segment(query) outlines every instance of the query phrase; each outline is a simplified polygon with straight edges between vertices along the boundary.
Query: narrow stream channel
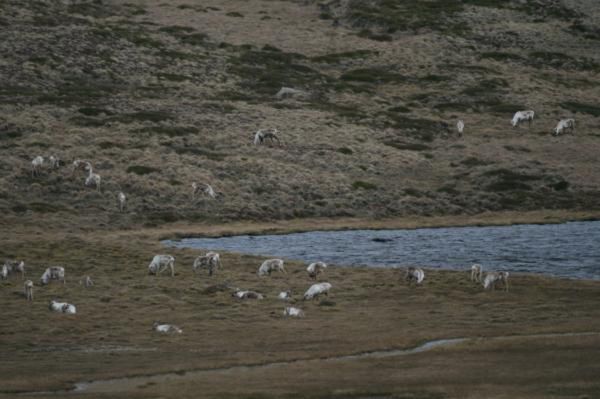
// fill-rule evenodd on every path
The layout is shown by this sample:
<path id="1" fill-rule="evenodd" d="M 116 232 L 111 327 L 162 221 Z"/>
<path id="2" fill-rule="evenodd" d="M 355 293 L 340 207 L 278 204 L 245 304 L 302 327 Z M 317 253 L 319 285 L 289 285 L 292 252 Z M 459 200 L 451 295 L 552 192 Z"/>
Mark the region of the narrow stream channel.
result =
<path id="1" fill-rule="evenodd" d="M 53 394 L 59 395 L 85 393 L 106 393 L 129 392 L 143 385 L 190 380 L 202 376 L 218 373 L 244 372 L 249 370 L 279 367 L 294 364 L 308 364 L 322 362 L 349 361 L 370 358 L 381 358 L 403 356 L 417 354 L 444 347 L 450 347 L 467 342 L 482 342 L 524 339 L 536 339 L 566 337 L 599 336 L 600 332 L 581 332 L 579 333 L 554 333 L 527 335 L 484 337 L 440 339 L 426 342 L 413 348 L 384 350 L 358 353 L 320 358 L 299 359 L 257 364 L 240 365 L 210 369 L 191 370 L 184 373 L 178 372 L 169 372 L 146 376 L 125 377 L 76 383 L 74 387 L 69 390 L 34 392 L 23 392 L 22 395 Z"/>

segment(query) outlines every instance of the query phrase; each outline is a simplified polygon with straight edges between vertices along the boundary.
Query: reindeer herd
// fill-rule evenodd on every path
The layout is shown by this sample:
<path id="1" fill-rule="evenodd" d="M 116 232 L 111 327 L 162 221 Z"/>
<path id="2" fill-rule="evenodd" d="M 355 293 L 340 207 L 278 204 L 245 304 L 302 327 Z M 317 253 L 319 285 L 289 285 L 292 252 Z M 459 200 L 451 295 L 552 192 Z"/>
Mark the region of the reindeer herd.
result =
<path id="1" fill-rule="evenodd" d="M 482 266 L 474 263 L 471 267 L 471 280 L 483 285 L 484 290 L 494 290 L 500 283 L 507 292 L 509 272 L 504 271 L 496 272 L 489 272 L 484 275 Z M 202 269 L 206 269 L 209 276 L 213 276 L 222 267 L 220 254 L 212 251 L 195 258 L 192 268 L 195 275 Z M 175 276 L 175 257 L 167 254 L 158 254 L 153 257 L 148 267 L 148 274 L 157 276 L 166 271 L 173 277 Z M 257 273 L 258 278 L 268 277 L 274 272 L 286 274 L 286 270 L 282 259 L 267 259 L 260 264 Z M 52 266 L 46 268 L 40 279 L 40 285 L 45 286 L 54 280 L 66 285 L 65 268 L 60 266 Z M 21 280 L 25 280 L 25 261 L 10 260 L 5 262 L 0 271 L 0 279 L 7 280 L 11 274 L 21 274 Z M 329 292 L 333 286 L 328 282 L 315 282 L 306 291 L 302 297 L 303 301 L 319 299 L 322 295 L 328 296 Z M 267 295 L 251 290 L 244 290 L 227 284 L 226 286 L 232 291 L 231 296 L 239 300 L 262 300 Z M 414 267 L 407 267 L 404 279 L 410 285 L 414 282 L 416 286 L 421 286 L 425 279 L 425 273 L 422 268 Z M 54 312 L 69 314 L 77 314 L 76 305 L 69 303 L 52 300 L 49 304 L 49 309 Z M 329 268 L 326 263 L 319 261 L 308 264 L 306 272 L 309 279 L 315 280 Z M 182 331 L 179 327 L 169 324 L 156 322 L 153 326 L 154 331 L 164 333 L 181 333 Z M 286 306 L 283 311 L 283 317 L 304 317 L 306 313 L 302 309 L 291 306 Z M 27 301 L 33 301 L 34 282 L 27 279 L 24 283 L 24 295 Z M 292 291 L 280 291 L 276 297 L 280 300 L 288 302 L 293 300 Z M 87 288 L 92 287 L 94 284 L 90 276 L 86 276 L 79 282 Z"/>
<path id="2" fill-rule="evenodd" d="M 508 291 L 508 280 L 509 272 L 503 271 L 486 273 L 484 278 L 482 265 L 474 264 L 471 268 L 471 281 L 482 284 L 484 290 L 495 290 L 497 285 L 502 284 L 505 290 Z M 199 268 L 206 268 L 210 277 L 216 272 L 217 268 L 221 268 L 220 255 L 215 252 L 208 252 L 204 255 L 199 256 L 194 260 L 192 268 L 195 274 Z M 173 277 L 175 257 L 168 255 L 156 255 L 152 260 L 148 268 L 150 274 L 157 275 L 162 270 L 170 270 Z M 272 272 L 286 273 L 283 259 L 266 259 L 259 267 L 257 273 L 258 277 L 265 277 L 270 276 Z M 318 299 L 322 295 L 328 296 L 329 292 L 332 288 L 332 284 L 328 282 L 313 283 L 303 295 L 303 301 Z M 227 285 L 232 291 L 231 297 L 240 300 L 262 300 L 267 296 L 254 290 L 244 290 Z M 424 282 L 425 273 L 422 268 L 408 267 L 404 278 L 410 286 L 413 281 L 418 287 Z M 320 261 L 309 264 L 306 270 L 308 277 L 314 280 L 328 268 L 326 263 Z M 181 334 L 182 330 L 178 327 L 173 325 L 156 322 L 154 328 L 158 332 L 171 333 L 176 332 Z M 283 311 L 283 317 L 304 317 L 305 313 L 303 309 L 291 306 L 286 306 Z M 276 298 L 283 301 L 289 301 L 293 300 L 292 291 L 281 291 Z"/>
<path id="3" fill-rule="evenodd" d="M 485 290 L 494 290 L 499 283 L 508 291 L 508 272 L 488 272 L 484 277 L 481 265 L 475 264 L 471 268 L 471 280 L 481 284 Z M 93 172 L 92 162 L 76 158 L 72 163 L 71 176 L 80 170 L 87 174 L 83 185 L 100 190 L 102 180 L 100 175 Z M 201 269 L 206 269 L 209 276 L 213 276 L 221 266 L 220 255 L 215 252 L 209 252 L 194 259 L 192 269 L 195 274 Z M 148 267 L 148 273 L 157 276 L 166 271 L 173 277 L 175 276 L 175 258 L 170 255 L 155 255 Z M 257 273 L 259 277 L 270 276 L 272 272 L 286 273 L 283 259 L 268 259 L 261 264 Z M 264 144 L 269 140 L 272 144 L 275 140 L 281 147 L 280 132 L 274 128 L 259 129 L 254 135 L 253 144 L 258 145 Z M 42 286 L 53 280 L 66 284 L 64 267 L 54 266 L 46 269 L 39 281 Z M 328 294 L 332 287 L 327 281 L 311 285 L 303 296 L 303 300 L 312 300 Z M 20 273 L 23 280 L 25 273 L 25 262 L 7 261 L 0 270 L 0 279 L 7 279 L 10 273 Z M 211 184 L 192 182 L 192 201 L 195 201 L 199 194 L 214 199 L 218 197 Z M 404 278 L 410 286 L 413 282 L 419 287 L 424 282 L 425 272 L 422 268 L 408 267 Z M 510 122 L 514 128 L 524 123 L 532 124 L 535 114 L 533 110 L 517 111 Z M 255 291 L 234 288 L 231 296 L 240 300 L 254 299 L 261 300 L 266 296 Z M 554 136 L 567 132 L 574 133 L 575 123 L 574 119 L 561 119 L 553 131 Z M 52 311 L 69 314 L 76 314 L 76 308 L 73 304 L 51 301 L 49 307 Z M 309 264 L 306 270 L 309 278 L 314 280 L 327 269 L 327 265 L 320 261 Z M 46 159 L 42 156 L 36 156 L 31 163 L 31 177 L 39 177 Z M 181 333 L 181 329 L 173 325 L 156 322 L 153 327 L 156 332 Z M 289 317 L 304 317 L 304 310 L 288 306 L 284 308 L 283 315 Z M 30 279 L 24 282 L 24 295 L 28 301 L 33 301 L 34 284 Z M 116 196 L 120 213 L 126 210 L 127 196 L 120 190 Z M 60 168 L 61 162 L 57 156 L 51 154 L 47 159 L 51 170 Z M 277 298 L 289 302 L 292 298 L 291 291 L 281 291 Z M 465 125 L 464 120 L 458 120 L 456 127 L 460 137 L 463 133 Z M 90 276 L 85 276 L 81 282 L 86 288 L 94 285 Z"/>
<path id="4" fill-rule="evenodd" d="M 535 113 L 533 110 L 524 110 L 522 111 L 517 111 L 514 115 L 511 121 L 511 125 L 516 128 L 524 123 L 528 123 L 530 127 L 534 119 Z M 571 118 L 566 119 L 560 119 L 558 122 L 556 127 L 552 130 L 552 134 L 555 136 L 568 132 L 574 135 L 575 125 L 575 120 Z M 457 122 L 456 126 L 458 134 L 461 137 L 463 133 L 465 125 L 464 121 L 459 119 Z"/>

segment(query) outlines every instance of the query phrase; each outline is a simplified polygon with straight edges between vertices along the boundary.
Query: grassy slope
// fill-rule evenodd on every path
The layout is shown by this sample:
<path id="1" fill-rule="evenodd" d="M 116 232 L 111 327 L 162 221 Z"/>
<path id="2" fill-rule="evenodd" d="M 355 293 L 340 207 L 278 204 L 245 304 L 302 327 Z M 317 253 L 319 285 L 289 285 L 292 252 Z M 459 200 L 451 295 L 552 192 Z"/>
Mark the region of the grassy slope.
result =
<path id="1" fill-rule="evenodd" d="M 345 8 L 335 2 L 323 11 L 315 4 L 292 2 L 206 2 L 201 6 L 183 2 L 146 1 L 123 5 L 87 3 L 69 6 L 3 1 L 2 46 L 9 58 L 1 67 L 0 93 L 2 97 L 0 209 L 23 218 L 54 214 L 79 220 L 91 218 L 108 226 L 152 225 L 179 220 L 287 219 L 297 217 L 444 215 L 471 214 L 485 211 L 551 209 L 596 210 L 599 181 L 595 171 L 600 111 L 595 104 L 599 87 L 594 78 L 600 68 L 597 57 L 598 33 L 593 29 L 594 8 L 535 7 L 495 1 L 433 2 L 409 9 L 382 1 L 379 8 L 366 7 L 364 2 L 351 2 Z M 58 154 L 63 160 L 90 159 L 105 181 L 103 193 L 84 188 L 82 174 L 71 178 L 66 168 L 34 180 L 27 176 L 31 158 L 36 155 Z M 255 129 L 272 126 L 282 130 L 284 148 L 256 148 L 249 144 Z M 218 202 L 189 203 L 191 181 L 208 181 L 223 195 Z M 577 118 L 577 136 L 553 138 L 548 135 L 559 116 Z M 532 128 L 511 129 L 509 121 L 515 109 L 534 108 L 538 117 Z M 120 188 L 131 197 L 128 215 L 116 219 L 114 192 Z M 273 96 L 282 85 L 308 90 L 308 98 L 279 100 Z M 457 117 L 466 121 L 465 137 L 459 140 L 453 130 Z"/>
<path id="2" fill-rule="evenodd" d="M 290 265 L 291 274 L 261 281 L 255 276 L 259 258 L 225 254 L 225 270 L 212 280 L 190 274 L 194 251 L 176 250 L 178 278 L 149 278 L 144 272 L 153 253 L 163 252 L 156 239 L 182 232 L 198 233 L 374 226 L 371 217 L 411 216 L 407 219 L 376 222 L 379 227 L 501 222 L 596 216 L 599 181 L 595 171 L 598 149 L 597 62 L 593 7 L 556 14 L 554 5 L 538 17 L 534 8 L 483 0 L 443 9 L 417 7 L 410 14 L 388 2 L 378 2 L 391 21 L 353 1 L 347 10 L 335 2 L 326 10 L 313 3 L 264 1 L 91 3 L 66 6 L 35 2 L 1 2 L 0 45 L 6 58 L 0 65 L 0 193 L 2 257 L 25 257 L 34 278 L 49 264 L 65 265 L 69 284 L 36 289 L 36 302 L 27 305 L 20 296 L 21 281 L 0 282 L 4 308 L 0 317 L 1 391 L 62 388 L 83 379 L 249 363 L 409 346 L 433 338 L 598 330 L 598 283 L 515 276 L 511 293 L 483 293 L 459 272 L 430 272 L 424 289 L 410 289 L 396 281 L 399 271 L 332 268 L 326 276 L 335 286 L 332 303 L 306 304 L 306 320 L 281 320 L 282 305 L 272 297 L 280 290 L 290 288 L 298 295 L 310 284 L 299 264 Z M 222 376 L 179 385 L 148 386 L 136 394 L 141 397 L 172 396 L 195 397 L 200 389 L 208 396 L 299 394 L 328 395 L 394 394 L 398 397 L 463 397 L 484 392 L 490 397 L 568 397 L 598 393 L 597 382 L 587 373 L 597 362 L 598 339 L 519 340 L 507 349 L 491 343 L 397 360 L 367 360 L 313 369 L 298 367 L 239 375 L 223 389 Z M 105 183 L 101 194 L 83 187 L 81 175 L 71 177 L 65 168 L 32 180 L 28 168 L 33 155 L 55 153 L 65 160 L 90 159 Z M 224 292 L 206 295 L 204 288 L 223 281 L 269 294 L 261 303 L 236 303 Z M 253 130 L 272 125 L 282 130 L 285 147 L 255 148 L 249 145 Z M 218 202 L 189 203 L 190 182 L 210 181 L 223 195 Z M 534 108 L 540 117 L 531 129 L 511 130 L 507 124 L 513 110 L 520 106 Z M 577 109 L 577 136 L 552 138 L 547 135 L 557 117 L 570 115 Z M 76 303 L 79 313 L 75 319 L 48 313 L 45 303 L 54 297 Z M 156 318 L 182 325 L 182 337 L 158 337 L 148 330 Z M 283 85 L 306 89 L 312 96 L 299 100 L 277 100 L 272 96 Z M 121 187 L 130 197 L 128 213 L 117 214 L 114 192 Z M 247 225 L 240 219 L 334 218 Z M 451 130 L 457 116 L 467 121 L 465 137 L 458 140 Z M 76 283 L 84 274 L 91 274 L 98 286 L 87 291 Z M 181 220 L 200 224 L 163 227 L 161 223 Z M 478 212 L 503 210 L 515 212 L 469 217 Z M 447 373 L 448 378 L 432 381 L 430 374 Z M 222 227 L 211 224 L 214 220 L 235 222 Z M 523 357 L 523 347 L 531 348 L 531 356 Z M 523 368 L 526 359 L 539 367 Z M 157 228 L 127 232 L 142 226 Z"/>

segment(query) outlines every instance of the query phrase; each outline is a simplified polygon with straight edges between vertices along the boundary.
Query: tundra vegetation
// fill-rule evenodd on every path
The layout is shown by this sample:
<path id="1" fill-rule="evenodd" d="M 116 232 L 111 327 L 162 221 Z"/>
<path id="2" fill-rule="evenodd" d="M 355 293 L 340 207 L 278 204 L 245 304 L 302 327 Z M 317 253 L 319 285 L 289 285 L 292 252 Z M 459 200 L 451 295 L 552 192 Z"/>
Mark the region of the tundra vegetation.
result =
<path id="1" fill-rule="evenodd" d="M 514 336 L 510 341 L 487 340 L 396 358 L 372 358 L 249 369 L 234 376 L 224 373 L 178 382 L 139 385 L 132 391 L 110 393 L 110 397 L 246 397 L 341 397 L 453 398 L 474 397 L 589 398 L 600 396 L 598 336 L 529 336 L 535 334 L 600 331 L 599 283 L 510 273 L 510 290 L 483 290 L 480 283 L 470 282 L 468 264 L 463 273 L 425 269 L 427 277 L 420 286 L 405 284 L 403 269 L 327 268 L 326 278 L 334 287 L 328 296 L 303 303 L 304 318 L 284 318 L 278 292 L 290 290 L 299 299 L 312 283 L 304 265 L 286 260 L 286 272 L 259 279 L 255 272 L 265 258 L 222 253 L 224 268 L 213 275 L 192 272 L 193 260 L 205 252 L 161 247 L 159 239 L 184 234 L 222 234 L 303 229 L 502 223 L 595 217 L 599 216 L 600 174 L 596 173 L 600 143 L 598 6 L 592 1 L 529 0 L 331 1 L 135 1 L 92 0 L 51 2 L 6 0 L 0 3 L 0 189 L 1 257 L 24 260 L 36 290 L 32 301 L 24 301 L 24 282 L 13 276 L 1 281 L 0 394 L 70 388 L 75 381 L 242 365 L 412 347 L 438 338 Z M 169 252 L 178 260 L 175 276 L 148 276 L 148 263 L 154 255 Z M 51 265 L 63 265 L 71 278 L 64 284 L 37 285 L 38 277 Z M 252 145 L 254 132 L 268 126 L 282 132 L 282 145 Z M 214 182 L 218 196 L 190 201 L 191 182 Z M 510 123 L 515 111 L 535 109 L 535 122 L 513 128 Z M 50 300 L 77 304 L 76 316 L 48 312 Z M 259 302 L 232 299 L 231 286 L 265 294 Z M 576 119 L 576 134 L 551 135 L 559 119 Z M 155 320 L 181 327 L 182 334 L 156 334 L 151 330 Z M 283 86 L 303 92 L 301 96 L 276 96 Z M 114 206 L 117 192 L 127 193 L 127 207 Z M 91 173 L 101 176 L 101 184 L 83 185 Z M 94 276 L 93 288 L 76 283 L 86 275 Z M 75 169 L 76 159 L 94 166 L 93 170 Z M 467 128 L 461 138 L 454 127 L 460 118 Z M 57 169 L 50 166 L 49 155 L 61 160 Z M 40 155 L 46 162 L 31 164 Z"/>

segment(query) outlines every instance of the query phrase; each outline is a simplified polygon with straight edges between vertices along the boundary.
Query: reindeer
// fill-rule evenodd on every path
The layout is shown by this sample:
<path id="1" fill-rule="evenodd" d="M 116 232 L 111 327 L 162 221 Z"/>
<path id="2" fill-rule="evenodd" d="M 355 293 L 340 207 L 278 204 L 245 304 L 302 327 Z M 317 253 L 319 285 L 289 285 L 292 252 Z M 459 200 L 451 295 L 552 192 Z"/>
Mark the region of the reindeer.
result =
<path id="1" fill-rule="evenodd" d="M 269 139 L 272 143 L 275 139 L 280 147 L 282 145 L 278 136 L 280 132 L 274 128 L 268 128 L 266 129 L 260 129 L 255 133 L 254 138 L 254 145 L 264 144 L 266 139 Z"/>

